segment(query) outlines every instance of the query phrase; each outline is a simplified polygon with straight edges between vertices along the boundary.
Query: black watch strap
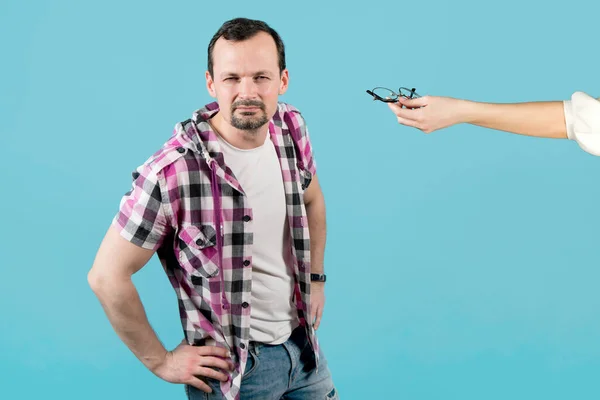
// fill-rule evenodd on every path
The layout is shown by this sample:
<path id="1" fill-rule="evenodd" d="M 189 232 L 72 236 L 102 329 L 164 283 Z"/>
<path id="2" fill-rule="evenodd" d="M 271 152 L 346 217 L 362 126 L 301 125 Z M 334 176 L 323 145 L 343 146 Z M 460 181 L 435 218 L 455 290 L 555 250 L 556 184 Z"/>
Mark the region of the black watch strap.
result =
<path id="1" fill-rule="evenodd" d="M 311 273 L 310 275 L 311 281 L 322 282 L 326 282 L 326 275 L 324 274 L 319 274 Z"/>

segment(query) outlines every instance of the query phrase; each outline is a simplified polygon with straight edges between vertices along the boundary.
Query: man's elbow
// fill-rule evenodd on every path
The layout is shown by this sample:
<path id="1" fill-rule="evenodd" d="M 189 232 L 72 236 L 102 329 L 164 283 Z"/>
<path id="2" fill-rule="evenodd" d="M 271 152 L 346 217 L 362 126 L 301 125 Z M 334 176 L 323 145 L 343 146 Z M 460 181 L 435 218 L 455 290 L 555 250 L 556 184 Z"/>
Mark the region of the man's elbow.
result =
<path id="1" fill-rule="evenodd" d="M 100 268 L 97 266 L 93 266 L 91 270 L 88 273 L 87 277 L 88 283 L 93 292 L 99 297 L 108 291 L 112 290 L 118 282 L 118 279 L 114 279 L 117 277 L 111 275 L 106 269 Z"/>
<path id="2" fill-rule="evenodd" d="M 101 275 L 103 274 L 98 273 L 96 269 L 93 267 L 88 273 L 87 277 L 88 283 L 93 292 L 97 295 L 101 293 L 103 287 L 105 287 L 106 278 Z"/>

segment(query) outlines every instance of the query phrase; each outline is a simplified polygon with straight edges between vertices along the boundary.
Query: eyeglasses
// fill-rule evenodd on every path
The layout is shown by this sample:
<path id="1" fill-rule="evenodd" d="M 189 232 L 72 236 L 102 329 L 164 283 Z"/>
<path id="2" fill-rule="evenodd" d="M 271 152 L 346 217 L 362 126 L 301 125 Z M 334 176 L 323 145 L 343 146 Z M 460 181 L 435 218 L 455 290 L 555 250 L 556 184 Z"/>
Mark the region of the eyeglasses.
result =
<path id="1" fill-rule="evenodd" d="M 400 87 L 397 93 L 390 89 L 381 87 L 377 87 L 373 89 L 365 91 L 370 95 L 373 96 L 373 101 L 377 100 L 388 103 L 397 102 L 398 98 L 401 97 L 408 99 L 411 99 L 421 97 L 415 92 L 416 88 L 409 89 L 404 87 Z"/>

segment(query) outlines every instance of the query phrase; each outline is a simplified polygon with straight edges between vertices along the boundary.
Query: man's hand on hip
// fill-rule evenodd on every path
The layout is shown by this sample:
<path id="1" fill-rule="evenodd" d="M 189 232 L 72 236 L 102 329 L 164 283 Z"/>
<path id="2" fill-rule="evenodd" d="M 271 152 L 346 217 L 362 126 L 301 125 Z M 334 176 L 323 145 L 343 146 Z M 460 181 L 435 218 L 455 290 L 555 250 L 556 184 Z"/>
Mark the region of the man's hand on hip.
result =
<path id="1" fill-rule="evenodd" d="M 233 370 L 234 366 L 230 358 L 229 352 L 223 348 L 212 346 L 192 346 L 183 341 L 173 351 L 167 352 L 162 363 L 153 370 L 155 374 L 164 380 L 173 383 L 187 384 L 192 386 L 207 393 L 211 393 L 212 389 L 199 377 L 203 377 L 212 378 L 224 382 L 228 380 L 230 376 L 229 372 Z"/>

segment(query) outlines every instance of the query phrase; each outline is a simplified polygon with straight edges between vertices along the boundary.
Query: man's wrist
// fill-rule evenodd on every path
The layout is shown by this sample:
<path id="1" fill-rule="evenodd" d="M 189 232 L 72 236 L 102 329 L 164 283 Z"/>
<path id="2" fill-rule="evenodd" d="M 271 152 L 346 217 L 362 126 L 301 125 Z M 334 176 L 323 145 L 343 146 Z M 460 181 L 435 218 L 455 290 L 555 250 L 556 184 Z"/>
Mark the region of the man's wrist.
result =
<path id="1" fill-rule="evenodd" d="M 171 352 L 165 349 L 163 353 L 159 355 L 155 356 L 143 357 L 142 361 L 147 368 L 152 372 L 158 376 L 162 378 L 162 373 L 172 354 Z"/>
<path id="2" fill-rule="evenodd" d="M 457 105 L 455 119 L 454 124 L 467 123 L 472 124 L 476 124 L 480 121 L 481 115 L 485 109 L 485 104 L 463 99 L 457 99 Z"/>

